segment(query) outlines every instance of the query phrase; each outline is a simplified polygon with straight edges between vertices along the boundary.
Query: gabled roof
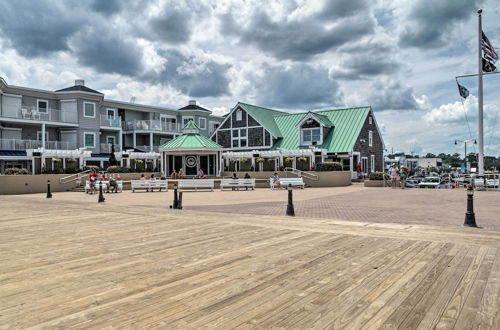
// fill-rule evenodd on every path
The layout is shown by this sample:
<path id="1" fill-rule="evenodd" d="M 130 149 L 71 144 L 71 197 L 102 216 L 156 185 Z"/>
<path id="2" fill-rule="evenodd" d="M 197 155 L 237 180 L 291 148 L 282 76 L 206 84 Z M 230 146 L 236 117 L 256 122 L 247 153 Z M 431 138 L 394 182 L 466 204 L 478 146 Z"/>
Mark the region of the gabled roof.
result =
<path id="1" fill-rule="evenodd" d="M 183 107 L 178 110 L 199 110 L 208 112 L 212 112 L 210 110 L 202 107 L 196 104 L 190 104 L 188 105 Z"/>
<path id="2" fill-rule="evenodd" d="M 184 129 L 189 130 L 198 130 L 200 129 L 193 120 L 189 120 L 187 124 L 183 127 L 183 131 Z"/>
<path id="3" fill-rule="evenodd" d="M 82 85 L 76 85 L 74 86 L 58 90 L 54 91 L 57 92 L 67 92 L 71 91 L 78 92 L 85 92 L 97 94 L 104 95 L 104 94 L 100 92 L 87 87 Z"/>
<path id="4" fill-rule="evenodd" d="M 305 113 L 299 123 L 303 121 L 302 120 L 308 116 L 311 116 L 319 121 L 323 126 L 330 127 L 334 126 L 332 122 L 329 120 L 327 116 L 317 113 L 310 111 L 306 113 Z"/>
<path id="5" fill-rule="evenodd" d="M 258 122 L 263 126 L 274 136 L 278 138 L 282 136 L 280 130 L 277 125 L 274 119 L 274 116 L 282 115 L 286 115 L 288 113 L 280 111 L 266 108 L 265 108 L 243 103 L 238 101 L 238 105 L 243 109 Z"/>
<path id="6" fill-rule="evenodd" d="M 327 118 L 333 126 L 328 135 L 324 139 L 323 144 L 316 147 L 326 149 L 330 152 L 351 152 L 360 133 L 367 116 L 371 109 L 370 107 L 360 107 L 358 108 L 352 108 L 314 111 L 313 113 Z M 273 117 L 281 133 L 282 137 L 273 145 L 272 150 L 279 148 L 291 150 L 308 148 L 309 147 L 300 145 L 300 135 L 297 126 L 307 113 L 292 113 Z"/>
<path id="7" fill-rule="evenodd" d="M 172 140 L 167 142 L 160 146 L 160 149 L 222 149 L 223 147 L 215 142 L 201 135 L 192 133 L 188 133 L 180 136 Z"/>

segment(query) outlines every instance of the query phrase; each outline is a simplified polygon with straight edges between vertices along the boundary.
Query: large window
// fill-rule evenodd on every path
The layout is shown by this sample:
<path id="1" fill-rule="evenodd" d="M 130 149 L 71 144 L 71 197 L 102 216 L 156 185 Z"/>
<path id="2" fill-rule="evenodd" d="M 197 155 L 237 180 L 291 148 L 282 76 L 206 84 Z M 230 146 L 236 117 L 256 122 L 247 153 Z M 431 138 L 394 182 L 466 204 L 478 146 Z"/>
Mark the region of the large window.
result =
<path id="1" fill-rule="evenodd" d="M 206 129 L 206 118 L 199 118 L 199 128 L 202 129 Z"/>
<path id="2" fill-rule="evenodd" d="M 93 118 L 95 118 L 95 103 L 84 102 L 84 117 Z"/>
<path id="3" fill-rule="evenodd" d="M 85 132 L 84 135 L 84 146 L 90 148 L 95 148 L 95 133 L 91 133 Z"/>
<path id="4" fill-rule="evenodd" d="M 247 147 L 247 130 L 246 128 L 244 129 L 233 129 L 232 132 L 232 147 L 236 148 L 241 147 Z"/>
<path id="5" fill-rule="evenodd" d="M 371 131 L 368 131 L 368 136 L 369 144 L 370 148 L 373 144 L 373 131 L 369 130 Z"/>
<path id="6" fill-rule="evenodd" d="M 107 119 L 114 120 L 116 116 L 116 109 L 110 108 L 108 108 L 106 109 Z"/>
<path id="7" fill-rule="evenodd" d="M 47 113 L 48 111 L 48 101 L 44 100 L 37 100 L 37 111 L 43 113 Z"/>
<path id="8" fill-rule="evenodd" d="M 307 145 L 312 145 L 315 141 L 317 145 L 322 143 L 321 130 L 320 128 L 314 128 L 312 129 L 302 129 L 302 144 Z"/>

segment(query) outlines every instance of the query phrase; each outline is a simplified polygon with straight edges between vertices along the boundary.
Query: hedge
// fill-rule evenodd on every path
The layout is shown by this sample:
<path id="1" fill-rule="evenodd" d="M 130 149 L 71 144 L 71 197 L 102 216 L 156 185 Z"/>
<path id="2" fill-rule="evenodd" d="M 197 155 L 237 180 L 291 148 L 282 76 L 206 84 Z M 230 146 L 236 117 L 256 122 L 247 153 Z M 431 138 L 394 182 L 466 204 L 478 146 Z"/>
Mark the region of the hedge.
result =
<path id="1" fill-rule="evenodd" d="M 339 162 L 321 162 L 317 164 L 316 165 L 316 171 L 322 172 L 323 171 L 342 171 L 343 169 L 343 167 L 341 163 Z"/>
<path id="2" fill-rule="evenodd" d="M 130 173 L 131 171 L 132 170 L 128 167 L 116 166 L 110 166 L 107 168 L 107 172 L 112 173 Z"/>
<path id="3" fill-rule="evenodd" d="M 384 179 L 384 173 L 382 172 L 371 172 L 369 175 L 369 179 L 371 180 L 380 181 Z"/>
<path id="4" fill-rule="evenodd" d="M 7 168 L 4 170 L 4 174 L 7 175 L 27 175 L 31 174 L 31 172 L 24 168 Z"/>

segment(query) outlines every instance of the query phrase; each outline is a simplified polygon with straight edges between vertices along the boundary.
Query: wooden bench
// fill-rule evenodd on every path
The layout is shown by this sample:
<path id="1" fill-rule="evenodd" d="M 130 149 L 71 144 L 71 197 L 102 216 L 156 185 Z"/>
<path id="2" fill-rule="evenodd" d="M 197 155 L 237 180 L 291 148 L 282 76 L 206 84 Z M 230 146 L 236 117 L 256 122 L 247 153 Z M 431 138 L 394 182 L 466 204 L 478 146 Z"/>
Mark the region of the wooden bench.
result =
<path id="1" fill-rule="evenodd" d="M 123 189 L 123 181 L 119 180 L 120 181 L 116 181 L 118 187 L 117 191 L 122 193 Z M 89 193 L 90 189 L 90 183 L 87 179 L 85 185 L 84 191 L 85 189 L 85 193 Z M 105 191 L 108 189 L 107 185 L 109 185 L 109 181 L 102 181 L 103 187 L 103 191 Z M 94 181 L 96 182 L 95 187 L 97 192 L 99 189 L 99 185 L 101 181 Z M 112 188 L 110 185 L 109 187 L 110 191 Z"/>
<path id="2" fill-rule="evenodd" d="M 159 189 L 160 192 L 163 188 L 166 191 L 168 191 L 168 181 L 166 180 L 151 180 L 149 181 L 150 185 L 150 188 L 153 189 Z"/>
<path id="3" fill-rule="evenodd" d="M 286 187 L 290 185 L 295 186 L 293 187 L 297 186 L 301 188 L 302 189 L 304 189 L 305 185 L 303 178 L 281 178 L 279 179 L 280 183 L 280 187 Z M 271 189 L 273 189 L 278 185 L 273 182 L 273 178 L 271 177 L 269 180 Z"/>
<path id="4" fill-rule="evenodd" d="M 255 188 L 255 178 L 252 178 L 248 179 L 221 179 L 220 184 L 220 189 L 223 190 L 223 189 L 228 187 L 232 188 L 236 188 L 239 190 L 240 187 L 245 188 L 251 188 L 253 191 Z"/>
<path id="5" fill-rule="evenodd" d="M 178 180 L 178 186 L 179 190 L 193 189 L 197 191 L 199 189 L 210 189 L 212 192 L 214 188 L 214 180 L 212 179 L 193 179 L 189 180 Z"/>

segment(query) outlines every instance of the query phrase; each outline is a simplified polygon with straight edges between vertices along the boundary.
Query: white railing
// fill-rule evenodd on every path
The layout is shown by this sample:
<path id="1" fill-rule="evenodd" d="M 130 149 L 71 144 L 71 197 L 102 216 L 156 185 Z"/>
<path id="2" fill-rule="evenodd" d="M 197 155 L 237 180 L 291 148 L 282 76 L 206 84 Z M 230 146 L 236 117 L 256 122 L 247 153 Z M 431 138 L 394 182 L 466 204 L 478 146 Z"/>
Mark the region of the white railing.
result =
<path id="1" fill-rule="evenodd" d="M 111 153 L 112 148 L 112 144 L 102 143 L 100 145 L 100 152 L 103 153 Z M 115 150 L 113 151 L 117 152 L 121 151 L 121 149 L 119 145 L 115 144 L 114 146 Z"/>
<path id="2" fill-rule="evenodd" d="M 135 120 L 123 122 L 123 130 L 127 131 L 138 130 L 148 131 L 169 132 L 180 132 L 182 128 L 180 124 L 176 123 L 167 122 L 158 120 Z"/>
<path id="3" fill-rule="evenodd" d="M 63 183 L 68 183 L 74 181 L 75 181 L 76 185 L 79 186 L 82 184 L 82 178 L 86 176 L 86 173 L 90 172 L 90 170 L 85 170 L 87 171 L 84 171 L 74 174 L 61 178 L 60 179 L 60 183 L 65 184 Z"/>
<path id="4" fill-rule="evenodd" d="M 290 172 L 294 174 L 298 177 L 301 177 L 316 181 L 320 180 L 319 179 L 319 176 L 315 174 L 304 171 L 299 170 L 294 168 L 287 167 L 283 169 L 287 175 L 289 171 Z"/>
<path id="5" fill-rule="evenodd" d="M 41 121 L 60 122 L 67 123 L 71 123 L 78 124 L 78 119 L 77 112 L 52 109 L 49 108 L 44 111 L 41 111 L 35 107 L 24 107 L 24 106 L 19 109 L 12 109 L 3 111 L 1 117 Z"/>
<path id="6" fill-rule="evenodd" d="M 102 114 L 100 116 L 100 126 L 118 128 L 120 128 L 121 122 L 121 121 L 120 117 L 118 117 L 112 118 L 106 115 Z"/>
<path id="7" fill-rule="evenodd" d="M 142 151 L 143 152 L 151 152 L 151 147 L 152 146 L 147 145 L 143 145 L 141 146 L 136 146 L 135 148 Z M 159 152 L 159 146 L 153 146 L 153 150 L 152 151 L 157 152 Z"/>
<path id="8" fill-rule="evenodd" d="M 0 150 L 21 150 L 23 151 L 29 149 L 37 149 L 43 147 L 42 141 L 36 140 L 9 139 L 0 139 Z M 77 148 L 75 143 L 60 141 L 45 141 L 45 149 L 66 150 L 73 150 Z"/>

